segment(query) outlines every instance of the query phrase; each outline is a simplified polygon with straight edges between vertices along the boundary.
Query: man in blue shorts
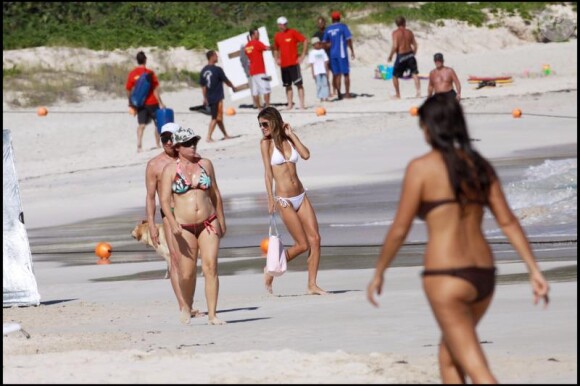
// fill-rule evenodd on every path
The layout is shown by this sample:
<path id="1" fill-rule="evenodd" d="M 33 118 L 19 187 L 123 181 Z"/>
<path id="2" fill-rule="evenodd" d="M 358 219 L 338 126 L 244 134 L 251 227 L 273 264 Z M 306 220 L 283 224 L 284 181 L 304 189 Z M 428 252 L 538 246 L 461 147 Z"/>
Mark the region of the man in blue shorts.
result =
<path id="1" fill-rule="evenodd" d="M 333 87 L 337 90 L 339 99 L 343 99 L 340 92 L 341 86 L 342 75 L 344 75 L 345 91 L 344 98 L 351 98 L 350 90 L 349 63 L 347 46 L 351 51 L 351 59 L 354 60 L 355 56 L 352 40 L 352 35 L 347 25 L 340 22 L 341 16 L 337 10 L 331 13 L 332 24 L 326 28 L 322 40 L 325 44 L 330 46 L 330 68 L 333 75 Z"/>

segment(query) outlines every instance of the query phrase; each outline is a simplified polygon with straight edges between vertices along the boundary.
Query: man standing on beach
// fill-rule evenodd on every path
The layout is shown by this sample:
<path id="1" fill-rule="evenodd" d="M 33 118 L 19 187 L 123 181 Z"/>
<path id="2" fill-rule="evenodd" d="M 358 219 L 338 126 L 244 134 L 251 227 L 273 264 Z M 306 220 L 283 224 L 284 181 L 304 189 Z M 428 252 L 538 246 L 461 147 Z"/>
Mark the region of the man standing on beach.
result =
<path id="1" fill-rule="evenodd" d="M 180 128 L 179 124 L 171 122 L 165 124 L 161 129 L 160 139 L 163 146 L 163 152 L 148 161 L 146 168 L 146 211 L 149 233 L 154 248 L 156 249 L 159 244 L 159 234 L 158 229 L 155 223 L 156 197 L 159 193 L 161 178 L 164 167 L 168 164 L 176 161 L 177 155 L 172 142 L 172 134 Z M 162 226 L 164 230 L 167 246 L 170 252 L 171 260 L 169 275 L 172 287 L 178 302 L 179 310 L 188 305 L 183 296 L 179 284 L 179 278 L 180 274 L 178 252 L 174 248 L 174 236 L 169 223 L 161 209 Z M 192 309 L 192 316 L 196 316 L 200 311 Z M 195 282 L 193 287 L 195 292 Z"/>
<path id="2" fill-rule="evenodd" d="M 436 68 L 431 71 L 429 77 L 429 81 L 427 97 L 429 97 L 434 94 L 447 94 L 455 98 L 460 102 L 461 94 L 461 87 L 460 82 L 455 72 L 452 68 L 444 66 L 444 59 L 442 53 L 436 53 L 434 56 L 434 61 Z"/>
<path id="3" fill-rule="evenodd" d="M 138 66 L 129 73 L 125 88 L 126 88 L 127 96 L 129 100 L 129 106 L 135 109 L 131 102 L 131 92 L 136 82 L 143 73 L 147 73 L 151 75 L 152 80 L 152 84 L 143 106 L 135 108 L 138 121 L 137 136 L 137 151 L 142 152 L 142 139 L 145 127 L 152 119 L 157 127 L 156 113 L 159 108 L 165 108 L 159 93 L 159 83 L 155 73 L 146 68 L 147 57 L 142 50 L 136 56 Z M 154 130 L 156 146 L 161 148 L 160 141 L 160 136 L 157 129 Z"/>
<path id="4" fill-rule="evenodd" d="M 211 119 L 206 140 L 208 142 L 214 142 L 212 138 L 212 134 L 217 124 L 224 136 L 224 139 L 233 138 L 227 134 L 223 121 L 223 102 L 224 96 L 223 83 L 227 84 L 235 93 L 238 89 L 230 82 L 222 68 L 216 65 L 218 58 L 216 51 L 211 50 L 206 53 L 208 64 L 202 70 L 200 74 L 200 84 L 202 89 L 203 99 L 203 104 L 210 107 L 211 113 Z"/>
<path id="5" fill-rule="evenodd" d="M 400 99 L 399 81 L 398 78 L 402 77 L 405 71 L 410 70 L 415 84 L 416 92 L 416 97 L 420 97 L 420 82 L 418 76 L 418 69 L 415 57 L 418 47 L 413 32 L 410 30 L 406 29 L 406 21 L 404 17 L 398 16 L 395 21 L 397 28 L 392 34 L 392 48 L 388 58 L 388 62 L 391 62 L 393 55 L 396 54 L 393 72 L 393 83 L 396 93 L 395 98 Z"/>
<path id="6" fill-rule="evenodd" d="M 290 29 L 287 25 L 288 21 L 283 15 L 277 19 L 279 31 L 275 35 L 273 48 L 277 63 L 281 68 L 281 74 L 283 85 L 286 89 L 287 101 L 287 107 L 290 111 L 293 107 L 293 96 L 292 83 L 297 87 L 301 109 L 305 109 L 304 97 L 303 80 L 301 74 L 300 65 L 307 53 L 307 49 L 308 41 L 301 33 L 294 29 Z M 302 52 L 298 57 L 298 43 L 302 42 Z"/>
<path id="7" fill-rule="evenodd" d="M 254 100 L 254 106 L 261 110 L 262 107 L 260 101 L 260 95 L 264 95 L 265 108 L 269 106 L 271 89 L 269 79 L 266 73 L 265 64 L 263 56 L 263 52 L 272 49 L 259 41 L 259 32 L 257 28 L 252 28 L 249 32 L 250 36 L 250 40 L 246 45 L 244 49 L 245 54 L 249 60 L 249 69 L 251 89 L 252 96 Z"/>
<path id="8" fill-rule="evenodd" d="M 326 28 L 322 41 L 330 46 L 330 68 L 333 75 L 333 88 L 337 90 L 338 98 L 342 100 L 342 96 L 340 92 L 342 76 L 344 75 L 345 93 L 344 98 L 351 98 L 350 91 L 349 63 L 347 46 L 351 50 L 351 59 L 354 60 L 355 56 L 352 40 L 352 35 L 347 25 L 340 22 L 341 16 L 337 10 L 331 13 L 332 24 Z"/>

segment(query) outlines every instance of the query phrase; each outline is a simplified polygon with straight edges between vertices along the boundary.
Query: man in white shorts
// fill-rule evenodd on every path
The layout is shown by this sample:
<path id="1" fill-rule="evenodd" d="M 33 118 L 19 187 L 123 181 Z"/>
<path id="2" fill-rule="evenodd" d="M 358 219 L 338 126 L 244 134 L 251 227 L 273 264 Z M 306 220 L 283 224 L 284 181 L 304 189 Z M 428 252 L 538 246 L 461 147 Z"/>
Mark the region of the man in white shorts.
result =
<path id="1" fill-rule="evenodd" d="M 269 106 L 271 89 L 270 83 L 271 77 L 266 74 L 265 63 L 263 57 L 263 52 L 272 49 L 264 44 L 259 40 L 259 33 L 256 27 L 249 30 L 250 40 L 245 47 L 245 53 L 249 60 L 250 64 L 249 74 L 250 73 L 251 90 L 254 101 L 254 105 L 258 108 L 262 108 L 260 101 L 260 95 L 264 95 L 265 108 Z"/>

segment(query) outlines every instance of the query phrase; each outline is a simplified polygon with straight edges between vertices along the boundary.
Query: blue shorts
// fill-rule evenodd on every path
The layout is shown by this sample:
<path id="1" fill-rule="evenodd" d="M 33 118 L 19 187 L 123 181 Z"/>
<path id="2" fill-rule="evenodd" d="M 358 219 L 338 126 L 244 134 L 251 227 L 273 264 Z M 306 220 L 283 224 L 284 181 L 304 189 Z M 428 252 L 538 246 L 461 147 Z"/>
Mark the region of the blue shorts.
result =
<path id="1" fill-rule="evenodd" d="M 349 64 L 348 57 L 344 57 L 346 58 L 330 58 L 330 68 L 333 74 L 343 74 L 348 75 L 349 73 Z"/>

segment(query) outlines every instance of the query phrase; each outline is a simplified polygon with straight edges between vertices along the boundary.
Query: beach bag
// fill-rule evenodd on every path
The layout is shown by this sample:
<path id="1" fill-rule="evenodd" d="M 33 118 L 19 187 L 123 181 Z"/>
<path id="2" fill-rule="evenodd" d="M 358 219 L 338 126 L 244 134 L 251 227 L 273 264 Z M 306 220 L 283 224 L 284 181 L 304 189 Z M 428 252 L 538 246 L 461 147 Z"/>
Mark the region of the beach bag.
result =
<path id="1" fill-rule="evenodd" d="M 286 272 L 287 266 L 286 254 L 277 229 L 274 212 L 272 214 L 270 219 L 269 234 L 269 240 L 267 254 L 267 261 L 266 263 L 267 273 L 272 276 L 280 276 Z M 271 233 L 274 229 L 275 234 Z"/>
<path id="2" fill-rule="evenodd" d="M 132 106 L 139 108 L 144 106 L 147 97 L 150 91 L 152 84 L 152 77 L 151 73 L 145 72 L 138 78 L 131 92 L 130 101 Z"/>

